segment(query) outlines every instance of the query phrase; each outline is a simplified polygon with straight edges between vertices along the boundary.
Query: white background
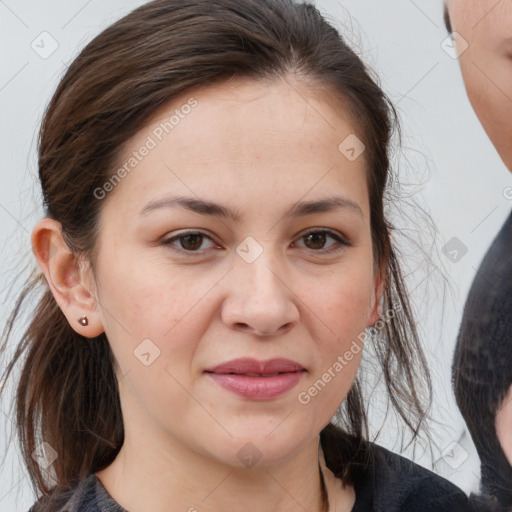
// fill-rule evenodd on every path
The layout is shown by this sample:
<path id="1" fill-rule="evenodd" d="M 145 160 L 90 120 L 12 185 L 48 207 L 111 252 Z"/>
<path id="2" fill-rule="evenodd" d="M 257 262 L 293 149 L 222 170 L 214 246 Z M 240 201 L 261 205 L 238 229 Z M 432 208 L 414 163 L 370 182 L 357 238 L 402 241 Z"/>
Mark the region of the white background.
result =
<path id="1" fill-rule="evenodd" d="M 406 252 L 406 266 L 411 269 L 409 285 L 420 317 L 421 332 L 427 345 L 435 385 L 434 430 L 436 443 L 433 469 L 469 492 L 476 489 L 479 472 L 477 457 L 454 401 L 450 383 L 450 365 L 464 300 L 482 257 L 512 207 L 512 201 L 505 198 L 503 190 L 512 184 L 512 180 L 481 127 L 467 99 L 457 63 L 440 45 L 447 35 L 443 25 L 441 0 L 426 2 L 407 0 L 351 0 L 340 2 L 326 0 L 315 2 L 322 12 L 329 13 L 359 54 L 380 76 L 382 86 L 396 104 L 401 116 L 404 139 L 401 166 L 408 183 L 426 182 L 414 201 L 427 206 L 436 228 L 436 249 L 431 251 L 428 231 L 416 225 L 416 236 L 434 263 L 428 266 L 421 253 L 412 249 Z M 45 2 L 0 0 L 0 50 L 2 61 L 0 80 L 0 238 L 1 242 L 0 297 L 4 302 L 0 314 L 2 327 L 12 303 L 6 292 L 22 263 L 31 260 L 29 237 L 33 224 L 42 214 L 36 178 L 37 168 L 35 154 L 38 127 L 45 107 L 68 63 L 84 45 L 108 25 L 143 2 L 124 0 L 80 1 L 49 0 Z M 27 511 L 35 500 L 15 446 L 12 442 L 0 471 L 0 511 Z M 60 46 L 48 59 L 42 59 L 30 46 L 43 31 L 48 31 Z M 451 237 L 457 237 L 467 248 L 467 253 L 455 264 L 440 251 Z M 2 401 L 0 446 L 3 457 L 11 432 L 9 403 Z M 388 426 L 379 442 L 396 451 L 393 428 Z M 459 442 L 448 464 L 440 455 L 454 442 Z M 431 460 L 417 453 L 417 462 L 431 468 Z M 448 286 L 443 285 L 442 272 L 447 279 Z"/>

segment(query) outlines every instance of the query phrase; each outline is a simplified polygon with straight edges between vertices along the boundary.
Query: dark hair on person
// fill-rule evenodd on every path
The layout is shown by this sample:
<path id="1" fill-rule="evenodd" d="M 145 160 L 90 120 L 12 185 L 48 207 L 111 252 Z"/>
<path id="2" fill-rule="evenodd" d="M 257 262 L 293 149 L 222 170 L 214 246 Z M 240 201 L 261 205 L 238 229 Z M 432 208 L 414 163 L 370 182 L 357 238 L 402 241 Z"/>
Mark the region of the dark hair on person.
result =
<path id="1" fill-rule="evenodd" d="M 447 4 L 445 0 L 443 7 L 443 18 L 444 24 L 446 29 L 449 34 L 452 34 L 453 30 L 452 29 L 450 16 Z"/>
<path id="2" fill-rule="evenodd" d="M 396 111 L 364 64 L 314 6 L 289 0 L 158 0 L 142 5 L 100 33 L 77 56 L 63 76 L 45 112 L 38 139 L 39 176 L 47 215 L 61 223 L 63 234 L 73 253 L 94 263 L 99 213 L 103 202 L 96 199 L 94 191 L 113 175 L 123 145 L 171 100 L 187 91 L 235 78 L 269 81 L 289 76 L 336 101 L 341 100 L 356 121 L 358 132 L 366 147 L 363 155 L 366 165 L 375 265 L 387 262 L 382 310 L 395 312 L 373 339 L 390 403 L 416 441 L 419 431 L 427 432 L 425 421 L 432 401 L 430 376 L 413 318 L 395 249 L 390 240 L 391 227 L 385 216 L 386 190 L 394 182 L 390 167 L 390 140 L 399 130 Z M 17 426 L 23 455 L 33 486 L 49 498 L 45 510 L 51 510 L 67 491 L 91 473 L 105 468 L 114 460 L 123 443 L 124 433 L 113 355 L 105 334 L 89 340 L 79 335 L 70 326 L 51 293 L 41 273 L 34 273 L 18 298 L 6 328 L 6 340 L 27 296 L 40 290 L 42 295 L 7 370 L 7 377 L 18 359 L 26 354 L 15 398 Z M 338 413 L 339 427 L 330 422 L 320 434 L 328 466 L 347 483 L 351 481 L 351 451 L 335 448 L 341 436 L 356 447 L 368 445 L 367 403 L 359 375 Z M 36 461 L 30 456 L 41 439 L 53 447 L 59 455 L 51 467 L 54 486 L 50 487 Z"/>

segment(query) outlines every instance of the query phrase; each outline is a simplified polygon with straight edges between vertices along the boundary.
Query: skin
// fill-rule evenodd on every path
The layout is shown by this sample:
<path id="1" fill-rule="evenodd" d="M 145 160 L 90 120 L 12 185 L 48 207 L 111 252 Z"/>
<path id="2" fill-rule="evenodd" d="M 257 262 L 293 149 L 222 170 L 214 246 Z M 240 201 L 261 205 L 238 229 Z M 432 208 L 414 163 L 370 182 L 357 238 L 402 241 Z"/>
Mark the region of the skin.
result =
<path id="1" fill-rule="evenodd" d="M 452 30 L 460 34 L 468 44 L 468 49 L 458 57 L 468 97 L 483 127 L 509 171 L 512 171 L 512 0 L 450 0 L 446 3 Z M 512 409 L 511 400 L 505 399 L 503 407 L 497 412 L 496 423 L 498 437 L 508 459 L 512 464 L 512 440 L 510 434 L 512 430 Z M 457 45 L 462 41 L 455 39 Z"/>
<path id="2" fill-rule="evenodd" d="M 459 57 L 462 74 L 468 97 L 483 127 L 509 171 L 512 171 L 512 2 L 508 0 L 448 0 L 447 5 L 452 30 L 462 36 L 469 46 Z M 463 41 L 455 39 L 456 45 L 460 45 Z"/>
<path id="3" fill-rule="evenodd" d="M 511 434 L 512 428 L 512 385 L 509 389 L 507 394 L 504 399 L 500 408 L 497 412 L 496 419 L 496 426 L 497 434 L 506 457 L 512 466 L 512 438 Z"/>
<path id="4" fill-rule="evenodd" d="M 265 85 L 235 80 L 194 91 L 198 106 L 124 178 L 103 202 L 94 273 L 85 260 L 77 264 L 63 241 L 58 223 L 45 217 L 36 226 L 31 237 L 35 255 L 55 297 L 73 329 L 88 338 L 105 332 L 116 359 L 125 432 L 125 444 L 112 464 L 96 474 L 112 497 L 131 512 L 208 511 L 234 510 L 263 511 L 322 510 L 318 461 L 318 436 L 347 395 L 359 367 L 361 351 L 306 406 L 298 401 L 299 392 L 308 390 L 366 328 L 378 321 L 383 271 L 374 265 L 364 158 L 349 161 L 337 148 L 341 141 L 357 130 L 344 108 L 334 111 L 321 92 L 288 78 Z M 283 357 L 299 362 L 308 370 L 295 388 L 276 399 L 261 402 L 246 400 L 222 389 L 203 370 L 236 357 L 264 358 Z M 244 219 L 237 221 L 170 207 L 139 213 L 149 202 L 173 195 L 184 195 L 214 201 L 239 211 Z M 342 196 L 358 205 L 296 218 L 283 217 L 295 203 L 334 196 Z M 166 106 L 128 144 L 121 162 L 140 147 L 156 126 L 193 95 L 189 92 Z M 146 367 L 134 355 L 134 349 L 147 337 L 159 348 L 161 355 Z M 347 238 L 351 245 L 339 245 L 328 235 L 323 242 L 308 241 L 303 232 L 309 228 L 327 228 Z M 252 236 L 264 251 L 253 263 L 247 263 L 235 250 L 247 236 Z M 249 441 L 262 456 L 251 469 L 243 465 L 236 454 Z M 211 236 L 195 242 L 195 254 L 183 238 L 166 245 L 162 242 L 183 234 L 186 228 Z M 340 494 L 336 510 L 351 510 L 355 499 L 354 489 L 346 486 Z M 90 324 L 83 328 L 77 320 L 87 314 Z M 341 250 L 328 254 L 318 252 L 336 246 Z"/>

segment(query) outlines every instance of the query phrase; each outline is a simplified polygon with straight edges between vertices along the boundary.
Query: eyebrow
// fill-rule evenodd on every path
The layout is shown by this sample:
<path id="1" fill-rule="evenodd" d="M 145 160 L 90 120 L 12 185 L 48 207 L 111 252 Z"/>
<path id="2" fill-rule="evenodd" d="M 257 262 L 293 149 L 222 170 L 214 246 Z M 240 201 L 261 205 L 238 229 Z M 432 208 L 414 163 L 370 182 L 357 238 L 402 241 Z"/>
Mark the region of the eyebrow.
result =
<path id="1" fill-rule="evenodd" d="M 200 214 L 226 218 L 239 222 L 242 218 L 240 212 L 214 202 L 190 197 L 180 196 L 175 197 L 167 197 L 149 202 L 140 212 L 142 216 L 146 215 L 152 211 L 163 208 L 183 208 Z M 326 212 L 341 208 L 351 210 L 363 217 L 363 212 L 357 203 L 347 198 L 335 196 L 319 200 L 295 203 L 292 207 L 284 216 L 284 218 L 297 217 L 302 217 L 317 213 Z"/>

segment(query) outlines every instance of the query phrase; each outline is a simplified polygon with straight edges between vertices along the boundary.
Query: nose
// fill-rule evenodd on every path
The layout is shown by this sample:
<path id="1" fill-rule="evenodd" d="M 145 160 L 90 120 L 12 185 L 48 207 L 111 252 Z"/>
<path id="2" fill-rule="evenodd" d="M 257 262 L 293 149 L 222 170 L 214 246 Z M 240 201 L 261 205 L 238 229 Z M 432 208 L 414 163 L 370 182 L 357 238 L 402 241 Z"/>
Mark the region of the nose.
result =
<path id="1" fill-rule="evenodd" d="M 281 336 L 293 328 L 299 322 L 299 313 L 296 303 L 297 298 L 293 291 L 292 283 L 287 282 L 286 272 L 277 270 L 269 265 L 270 260 L 264 257 L 264 252 L 257 260 L 251 263 L 239 260 L 230 275 L 229 295 L 223 304 L 221 316 L 223 321 L 228 327 L 237 331 L 264 337 Z"/>

